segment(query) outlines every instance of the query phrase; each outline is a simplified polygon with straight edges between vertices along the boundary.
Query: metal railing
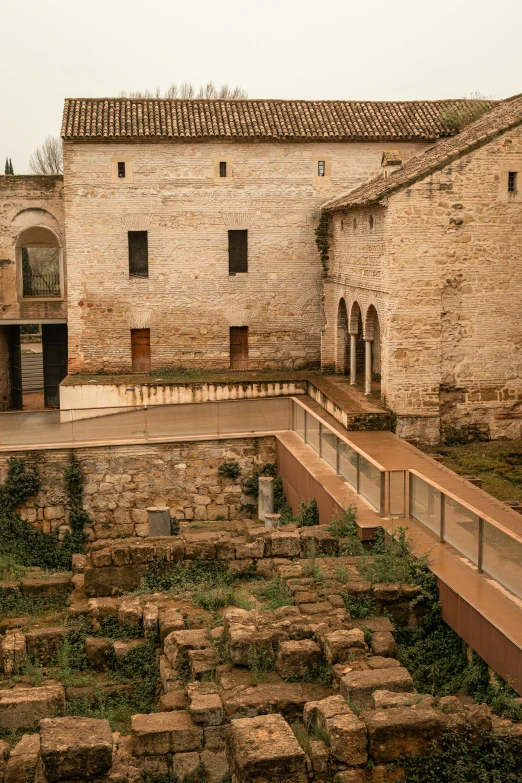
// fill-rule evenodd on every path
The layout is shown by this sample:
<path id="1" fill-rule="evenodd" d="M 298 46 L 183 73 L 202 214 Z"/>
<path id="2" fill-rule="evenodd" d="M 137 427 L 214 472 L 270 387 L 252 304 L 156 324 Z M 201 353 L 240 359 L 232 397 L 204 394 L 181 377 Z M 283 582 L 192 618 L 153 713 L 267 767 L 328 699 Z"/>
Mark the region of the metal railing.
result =
<path id="1" fill-rule="evenodd" d="M 35 274 L 28 271 L 24 271 L 23 276 L 23 297 L 36 297 L 59 296 L 61 292 L 60 285 L 60 277 L 59 273 L 51 274 Z"/>
<path id="2" fill-rule="evenodd" d="M 386 490 L 387 482 L 385 469 L 342 435 L 329 426 L 317 415 L 295 398 L 292 399 L 292 429 L 309 445 L 343 478 L 377 510 L 382 517 L 386 512 Z"/>

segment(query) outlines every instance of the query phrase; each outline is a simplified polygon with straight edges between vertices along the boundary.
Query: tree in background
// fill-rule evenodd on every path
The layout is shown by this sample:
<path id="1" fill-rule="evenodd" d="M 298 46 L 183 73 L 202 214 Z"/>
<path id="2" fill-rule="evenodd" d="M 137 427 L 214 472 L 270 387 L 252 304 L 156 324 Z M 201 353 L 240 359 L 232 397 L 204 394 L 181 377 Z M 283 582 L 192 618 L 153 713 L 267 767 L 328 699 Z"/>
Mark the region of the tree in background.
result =
<path id="1" fill-rule="evenodd" d="M 224 100 L 243 99 L 247 98 L 248 94 L 245 90 L 238 86 L 231 88 L 226 83 L 217 88 L 211 80 L 204 85 L 201 85 L 197 90 L 193 85 L 187 82 L 183 82 L 180 86 L 173 82 L 163 94 L 158 86 L 154 92 L 147 89 L 143 91 L 129 92 L 124 91 L 120 92 L 119 97 L 126 98 L 158 98 L 205 99 L 220 99 Z"/>
<path id="2" fill-rule="evenodd" d="M 62 144 L 60 139 L 56 137 L 48 136 L 40 147 L 37 148 L 35 152 L 31 154 L 29 162 L 30 171 L 34 174 L 41 175 L 52 175 L 63 174 Z"/>
<path id="3" fill-rule="evenodd" d="M 4 171 L 5 175 L 13 175 L 14 173 L 13 167 L 11 159 L 6 157 L 5 167 Z"/>

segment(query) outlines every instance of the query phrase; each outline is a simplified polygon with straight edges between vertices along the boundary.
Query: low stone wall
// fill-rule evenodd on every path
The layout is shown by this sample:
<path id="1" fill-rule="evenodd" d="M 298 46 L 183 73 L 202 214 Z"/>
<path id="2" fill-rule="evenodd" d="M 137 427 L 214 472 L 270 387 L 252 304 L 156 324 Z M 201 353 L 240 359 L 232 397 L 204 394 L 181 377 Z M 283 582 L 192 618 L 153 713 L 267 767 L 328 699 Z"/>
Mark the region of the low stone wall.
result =
<path id="1" fill-rule="evenodd" d="M 63 473 L 74 454 L 80 463 L 84 474 L 85 506 L 94 524 L 86 531 L 91 540 L 147 535 L 147 507 L 154 505 L 168 505 L 172 516 L 182 520 L 232 520 L 248 516 L 244 506 L 253 500 L 242 493 L 242 482 L 251 476 L 255 468 L 276 461 L 275 438 L 268 436 L 159 444 L 150 444 L 4 453 L 0 457 L 0 476 L 5 475 L 9 457 L 23 458 L 27 466 L 37 466 L 41 479 L 41 490 L 18 509 L 21 516 L 45 532 L 58 531 L 63 534 L 68 528 L 67 498 Z M 220 463 L 236 459 L 242 472 L 237 479 L 231 480 L 218 473 Z"/>

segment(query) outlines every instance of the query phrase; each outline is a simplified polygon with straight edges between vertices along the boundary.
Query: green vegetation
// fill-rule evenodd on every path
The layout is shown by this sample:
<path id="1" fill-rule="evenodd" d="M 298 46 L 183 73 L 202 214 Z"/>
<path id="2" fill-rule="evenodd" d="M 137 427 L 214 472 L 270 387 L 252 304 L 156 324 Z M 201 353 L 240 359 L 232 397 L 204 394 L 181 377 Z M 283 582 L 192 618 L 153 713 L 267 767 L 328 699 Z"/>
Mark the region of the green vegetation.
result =
<path id="1" fill-rule="evenodd" d="M 522 740 L 512 737 L 503 737 L 494 732 L 477 732 L 470 727 L 461 727 L 458 731 L 452 730 L 445 732 L 440 748 L 434 745 L 426 755 L 398 758 L 394 765 L 405 769 L 404 783 L 521 783 Z"/>
<path id="2" fill-rule="evenodd" d="M 241 472 L 239 464 L 236 460 L 231 460 L 229 461 L 225 461 L 219 465 L 218 469 L 218 473 L 223 476 L 231 480 L 238 478 Z"/>
<path id="3" fill-rule="evenodd" d="M 305 502 L 301 502 L 300 507 L 295 520 L 298 527 L 307 527 L 319 525 L 319 515 L 316 498 L 312 498 Z"/>
<path id="4" fill-rule="evenodd" d="M 254 645 L 250 645 L 248 653 L 248 666 L 253 686 L 266 680 L 268 674 L 275 669 L 275 664 L 273 656 L 268 649 L 260 649 Z"/>
<path id="5" fill-rule="evenodd" d="M 273 610 L 285 606 L 294 605 L 294 599 L 285 581 L 277 575 L 270 580 L 262 583 L 260 587 L 254 590 L 255 596 L 264 601 L 264 609 Z"/>
<path id="6" fill-rule="evenodd" d="M 258 480 L 260 476 L 275 477 L 277 470 L 275 463 L 265 463 L 259 470 L 255 470 L 251 476 L 243 482 L 242 487 L 245 494 L 253 498 L 258 498 L 259 488 Z"/>
<path id="7" fill-rule="evenodd" d="M 501 501 L 515 500 L 522 501 L 522 441 L 496 441 L 485 442 L 457 442 L 447 443 L 429 451 L 436 451 L 445 457 L 444 465 L 462 475 L 474 475 L 481 479 L 483 489 Z"/>
<path id="8" fill-rule="evenodd" d="M 490 102 L 481 95 L 477 94 L 472 96 L 476 103 L 470 103 L 464 99 L 461 105 L 447 108 L 442 114 L 441 118 L 446 125 L 454 132 L 458 132 L 477 120 L 491 108 Z"/>
<path id="9" fill-rule="evenodd" d="M 277 477 L 274 481 L 273 490 L 274 496 L 274 513 L 281 515 L 281 524 L 285 525 L 294 522 L 294 518 L 291 505 L 288 503 L 284 494 L 282 477 Z"/>
<path id="10" fill-rule="evenodd" d="M 166 592 L 179 593 L 193 590 L 204 585 L 207 590 L 230 585 L 235 577 L 228 568 L 228 564 L 223 561 L 213 560 L 196 559 L 177 563 L 167 568 L 161 563 L 155 563 L 144 576 L 140 588 L 140 592 Z"/>

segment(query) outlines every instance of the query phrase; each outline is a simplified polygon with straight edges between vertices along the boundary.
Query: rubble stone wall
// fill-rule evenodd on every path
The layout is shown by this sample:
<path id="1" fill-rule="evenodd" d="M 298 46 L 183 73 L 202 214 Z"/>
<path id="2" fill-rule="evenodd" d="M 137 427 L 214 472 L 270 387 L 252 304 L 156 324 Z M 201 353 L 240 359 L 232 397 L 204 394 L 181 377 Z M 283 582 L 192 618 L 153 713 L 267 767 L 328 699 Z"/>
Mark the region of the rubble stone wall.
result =
<path id="1" fill-rule="evenodd" d="M 69 372 L 127 371 L 131 369 L 130 329 L 150 328 L 152 370 L 174 365 L 220 368 L 229 366 L 229 327 L 248 326 L 250 368 L 298 368 L 319 364 L 321 331 L 323 326 L 321 278 L 322 268 L 313 233 L 319 219 L 319 207 L 328 198 L 352 188 L 378 173 L 385 144 L 379 143 L 236 143 L 215 141 L 168 143 L 64 143 L 65 196 L 69 267 Z M 148 230 L 149 278 L 129 278 L 127 231 Z M 248 229 L 248 272 L 228 276 L 228 230 Z M 117 160 L 125 161 L 131 177 L 112 182 L 112 163 Z M 425 148 L 426 144 L 398 144 L 404 161 Z M 316 177 L 318 160 L 332 161 L 325 178 Z M 215 177 L 216 162 L 227 160 L 227 178 Z"/>
<path id="2" fill-rule="evenodd" d="M 344 296 L 348 308 L 356 300 L 364 311 L 373 303 L 379 315 L 382 347 L 382 392 L 392 410 L 404 421 L 407 430 L 400 434 L 437 434 L 439 423 L 488 425 L 493 437 L 521 437 L 522 367 L 519 303 L 522 292 L 522 272 L 519 261 L 522 248 L 521 193 L 507 194 L 507 172 L 522 170 L 522 128 L 509 131 L 462 158 L 409 187 L 390 196 L 386 205 L 337 213 L 333 218 L 331 274 L 327 286 L 327 327 L 324 339 L 326 359 L 331 359 L 336 351 L 338 302 Z M 369 215 L 373 214 L 374 226 L 370 240 Z"/>
<path id="3" fill-rule="evenodd" d="M 182 520 L 197 520 L 235 519 L 248 516 L 243 506 L 253 499 L 243 495 L 241 485 L 257 466 L 276 461 L 275 437 L 254 437 L 149 445 L 115 446 L 75 449 L 74 453 L 81 464 L 84 476 L 85 506 L 94 525 L 88 532 L 91 539 L 116 538 L 147 535 L 147 507 L 155 505 L 169 505 L 172 516 Z M 63 473 L 72 456 L 72 449 L 6 453 L 0 455 L 0 475 L 5 475 L 8 457 L 22 457 L 28 466 L 37 465 L 41 478 L 41 488 L 36 497 L 28 500 L 19 510 L 21 516 L 45 532 L 55 531 L 66 532 L 68 519 L 67 502 Z M 218 474 L 219 464 L 236 459 L 241 469 L 241 475 L 234 481 Z"/>

